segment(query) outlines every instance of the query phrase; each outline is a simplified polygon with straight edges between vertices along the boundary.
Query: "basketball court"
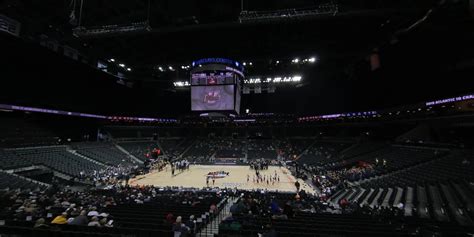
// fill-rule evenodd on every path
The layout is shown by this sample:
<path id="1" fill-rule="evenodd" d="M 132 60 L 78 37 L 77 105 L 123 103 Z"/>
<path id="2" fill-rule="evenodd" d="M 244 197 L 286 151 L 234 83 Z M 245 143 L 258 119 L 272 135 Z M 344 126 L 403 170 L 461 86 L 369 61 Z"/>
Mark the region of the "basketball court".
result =
<path id="1" fill-rule="evenodd" d="M 219 178 L 214 178 L 215 182 L 213 186 L 212 179 L 209 179 L 209 187 L 230 188 L 234 188 L 250 190 L 255 189 L 266 189 L 270 191 L 295 192 L 296 189 L 294 184 L 297 180 L 286 167 L 271 166 L 266 170 L 259 171 L 261 175 L 270 176 L 275 176 L 275 171 L 280 180 L 279 182 L 262 182 L 258 183 L 253 181 L 255 176 L 255 170 L 251 170 L 248 166 L 208 165 L 191 165 L 189 169 L 182 172 L 177 171 L 173 177 L 171 174 L 171 169 L 169 166 L 160 172 L 156 171 L 145 175 L 139 176 L 130 180 L 130 185 L 151 185 L 159 187 L 174 186 L 189 188 L 201 188 L 206 187 L 206 178 L 209 173 L 223 171 L 229 174 Z M 314 193 L 314 189 L 300 179 L 298 179 L 302 189 L 310 193 Z M 246 180 L 249 175 L 249 181 Z"/>

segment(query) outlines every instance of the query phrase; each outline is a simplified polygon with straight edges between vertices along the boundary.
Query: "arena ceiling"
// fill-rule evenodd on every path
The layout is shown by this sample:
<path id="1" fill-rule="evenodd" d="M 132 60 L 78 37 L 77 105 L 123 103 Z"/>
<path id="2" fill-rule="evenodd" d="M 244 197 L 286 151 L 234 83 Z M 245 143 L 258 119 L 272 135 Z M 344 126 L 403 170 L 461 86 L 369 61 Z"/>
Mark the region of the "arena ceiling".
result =
<path id="1" fill-rule="evenodd" d="M 245 95 L 242 107 L 257 112 L 322 113 L 378 108 L 472 91 L 472 83 L 462 86 L 464 79 L 448 85 L 439 81 L 441 77 L 455 69 L 457 64 L 471 60 L 474 53 L 470 42 L 474 39 L 468 1 L 464 0 L 351 0 L 327 1 L 305 0 L 243 1 L 244 10 L 251 11 L 310 8 L 322 3 L 337 2 L 339 8 L 337 14 L 305 18 L 285 19 L 272 21 L 239 23 L 241 0 L 220 1 L 216 0 L 169 0 L 155 1 L 137 0 L 123 1 L 101 0 L 84 0 L 81 22 L 82 27 L 91 27 L 103 25 L 126 24 L 148 20 L 151 27 L 150 31 L 127 34 L 115 34 L 98 37 L 74 37 L 73 30 L 78 24 L 80 1 L 28 0 L 5 0 L 0 3 L 0 11 L 22 23 L 22 37 L 34 39 L 43 34 L 58 40 L 60 44 L 73 46 L 86 58 L 106 60 L 112 58 L 125 63 L 134 70 L 127 72 L 127 77 L 134 79 L 146 92 L 134 92 L 134 94 L 150 93 L 166 98 L 172 93 L 178 94 L 180 102 L 187 100 L 188 92 L 173 91 L 172 80 L 187 78 L 186 72 L 156 72 L 156 65 L 185 65 L 198 58 L 211 57 L 225 57 L 243 61 L 252 61 L 255 66 L 246 68 L 248 75 L 258 75 L 299 72 L 304 74 L 305 82 L 302 88 L 283 88 L 275 95 Z M 275 60 L 290 62 L 292 58 L 315 56 L 319 59 L 313 67 L 274 67 Z M 375 72 L 369 71 L 368 58 L 375 48 L 380 51 L 382 70 Z M 74 8 L 76 22 L 71 22 L 71 13 Z M 381 101 L 380 97 L 391 97 Z M 429 17 L 423 20 L 431 9 Z M 427 86 L 433 89 L 424 91 Z M 153 105 L 163 105 L 157 102 Z"/>
<path id="2" fill-rule="evenodd" d="M 175 0 L 154 1 L 138 0 L 129 1 L 95 0 L 84 0 L 80 17 L 81 0 L 62 1 L 46 0 L 23 1 L 19 0 L 7 0 L 1 7 L 3 11 L 19 18 L 28 34 L 34 35 L 43 34 L 59 39 L 62 43 L 76 47 L 84 54 L 91 57 L 106 58 L 118 58 L 140 72 L 161 64 L 184 64 L 196 59 L 211 56 L 227 57 L 239 60 L 267 60 L 275 58 L 291 58 L 301 55 L 315 54 L 332 59 L 348 59 L 365 55 L 390 37 L 395 31 L 414 23 L 439 1 L 432 0 L 412 1 L 389 1 L 385 0 L 355 1 L 342 0 L 338 1 L 294 0 L 259 1 Z M 256 10 L 265 11 L 278 9 L 309 8 L 325 2 L 337 2 L 339 9 L 338 14 L 304 19 L 283 20 L 260 23 L 248 23 L 242 24 L 238 22 L 242 1 L 244 10 Z M 127 24 L 148 20 L 152 30 L 141 33 L 90 38 L 77 38 L 72 35 L 72 29 L 79 24 L 79 17 L 81 26 L 86 27 L 105 25 Z M 72 24 L 70 18 L 73 8 L 76 20 Z"/>

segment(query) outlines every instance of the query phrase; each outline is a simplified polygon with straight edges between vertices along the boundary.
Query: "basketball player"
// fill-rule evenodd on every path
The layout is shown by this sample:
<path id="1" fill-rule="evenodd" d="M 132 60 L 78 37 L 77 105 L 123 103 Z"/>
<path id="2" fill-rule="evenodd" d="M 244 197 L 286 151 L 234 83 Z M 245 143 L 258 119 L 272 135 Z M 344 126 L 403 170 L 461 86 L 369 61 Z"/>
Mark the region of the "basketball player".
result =
<path id="1" fill-rule="evenodd" d="M 297 190 L 298 193 L 300 189 L 300 184 L 297 180 L 295 183 L 295 186 Z"/>

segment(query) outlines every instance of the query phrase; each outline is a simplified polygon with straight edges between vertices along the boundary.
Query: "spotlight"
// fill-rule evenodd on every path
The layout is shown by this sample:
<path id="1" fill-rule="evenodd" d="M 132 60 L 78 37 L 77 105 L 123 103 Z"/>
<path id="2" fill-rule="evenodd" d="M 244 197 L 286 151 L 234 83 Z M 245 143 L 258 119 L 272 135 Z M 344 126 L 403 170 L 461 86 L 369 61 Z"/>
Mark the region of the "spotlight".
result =
<path id="1" fill-rule="evenodd" d="M 185 87 L 190 86 L 189 82 L 187 81 L 175 81 L 177 82 L 173 82 L 173 83 L 175 87 Z"/>
<path id="2" fill-rule="evenodd" d="M 116 59 L 112 58 L 108 60 L 111 62 L 115 62 L 115 60 Z"/>
<path id="3" fill-rule="evenodd" d="M 159 70 L 163 72 L 164 70 L 161 66 L 157 68 L 159 69 Z"/>
<path id="4" fill-rule="evenodd" d="M 125 64 L 121 63 L 118 65 L 121 67 L 125 67 Z"/>
<path id="5" fill-rule="evenodd" d="M 314 63 L 316 60 L 316 58 L 314 57 L 312 57 L 309 59 L 307 60 L 311 63 Z"/>
<path id="6" fill-rule="evenodd" d="M 131 68 L 127 68 L 127 71 L 132 71 L 132 69 Z"/>
<path id="7" fill-rule="evenodd" d="M 292 79 L 292 81 L 297 82 L 301 81 L 302 77 L 300 76 L 294 76 Z"/>
<path id="8" fill-rule="evenodd" d="M 173 71 L 174 70 L 172 66 L 167 67 L 169 68 L 169 70 Z"/>

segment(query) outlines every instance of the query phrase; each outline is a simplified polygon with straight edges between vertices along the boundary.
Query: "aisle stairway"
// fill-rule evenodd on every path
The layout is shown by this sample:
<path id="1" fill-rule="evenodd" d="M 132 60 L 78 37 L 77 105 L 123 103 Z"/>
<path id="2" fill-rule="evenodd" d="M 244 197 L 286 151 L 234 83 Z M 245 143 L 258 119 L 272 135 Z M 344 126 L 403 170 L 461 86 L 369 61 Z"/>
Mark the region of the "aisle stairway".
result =
<path id="1" fill-rule="evenodd" d="M 132 160 L 134 160 L 140 164 L 143 164 L 144 162 L 144 161 L 139 159 L 128 151 L 118 144 L 114 144 L 115 147 L 119 150 L 124 153 Z"/>
<path id="2" fill-rule="evenodd" d="M 219 225 L 223 218 L 230 214 L 230 207 L 239 199 L 234 197 L 229 197 L 226 202 L 223 202 L 225 206 L 223 207 L 216 217 L 201 230 L 196 236 L 212 237 L 219 234 L 218 233 L 219 229 Z"/>

